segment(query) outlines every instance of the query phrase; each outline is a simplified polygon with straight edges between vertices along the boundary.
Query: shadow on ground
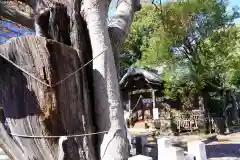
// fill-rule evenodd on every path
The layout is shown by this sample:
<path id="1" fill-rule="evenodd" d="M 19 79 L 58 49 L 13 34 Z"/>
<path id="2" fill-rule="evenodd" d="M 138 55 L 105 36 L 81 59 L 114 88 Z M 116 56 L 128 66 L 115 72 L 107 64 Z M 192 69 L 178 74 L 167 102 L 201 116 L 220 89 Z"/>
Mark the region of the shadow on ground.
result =
<path id="1" fill-rule="evenodd" d="M 239 158 L 240 156 L 240 144 L 209 144 L 207 145 L 206 146 L 206 150 L 208 159 L 209 158 L 215 158 L 230 157 L 234 157 Z"/>

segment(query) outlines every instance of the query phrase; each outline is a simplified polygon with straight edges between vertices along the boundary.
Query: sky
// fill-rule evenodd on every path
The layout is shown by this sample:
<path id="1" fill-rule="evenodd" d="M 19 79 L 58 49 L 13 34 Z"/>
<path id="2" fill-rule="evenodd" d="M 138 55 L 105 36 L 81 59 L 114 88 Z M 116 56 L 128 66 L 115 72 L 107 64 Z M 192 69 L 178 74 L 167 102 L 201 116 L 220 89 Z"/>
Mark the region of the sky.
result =
<path id="1" fill-rule="evenodd" d="M 240 6 L 240 1 L 238 0 L 230 0 L 229 3 L 230 1 L 230 6 L 235 6 L 236 5 Z"/>
<path id="2" fill-rule="evenodd" d="M 33 34 L 30 29 L 24 28 L 20 28 L 17 26 L 12 24 L 12 23 L 0 21 L 0 44 L 5 42 L 6 41 L 11 37 L 17 37 L 22 35 Z M 112 0 L 111 9 L 109 10 L 109 14 L 111 17 L 114 13 L 116 9 L 116 2 L 119 0 Z M 240 0 L 229 0 L 229 9 L 235 6 L 239 6 L 240 8 Z M 166 2 L 175 1 L 177 0 L 162 0 L 162 3 Z M 236 19 L 235 22 L 236 23 L 240 22 L 240 18 L 238 19 Z M 11 32 L 9 32 L 7 28 L 9 28 L 13 31 Z M 155 0 L 156 2 L 160 0 Z"/>
<path id="3" fill-rule="evenodd" d="M 229 7 L 231 8 L 235 6 L 239 6 L 240 8 L 240 0 L 229 0 Z M 236 23 L 240 22 L 240 18 L 239 18 L 235 20 L 235 24 Z"/>

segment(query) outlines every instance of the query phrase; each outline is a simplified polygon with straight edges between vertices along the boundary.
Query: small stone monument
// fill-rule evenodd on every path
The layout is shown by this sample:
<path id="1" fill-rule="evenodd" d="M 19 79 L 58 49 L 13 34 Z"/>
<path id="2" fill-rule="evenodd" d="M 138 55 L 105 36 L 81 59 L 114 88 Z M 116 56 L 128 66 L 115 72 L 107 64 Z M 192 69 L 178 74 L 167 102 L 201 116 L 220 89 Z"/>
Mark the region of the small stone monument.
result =
<path id="1" fill-rule="evenodd" d="M 138 155 L 128 158 L 128 160 L 152 160 L 152 158 L 147 156 L 141 155 Z"/>
<path id="2" fill-rule="evenodd" d="M 171 160 L 184 160 L 184 150 L 182 148 L 176 147 L 171 147 L 167 149 L 167 154 L 166 159 Z M 163 158 L 161 159 L 160 157 L 159 160 L 163 160 Z"/>
<path id="3" fill-rule="evenodd" d="M 187 144 L 188 152 L 188 153 L 195 156 L 196 160 L 207 160 L 206 152 L 205 143 L 204 143 L 200 141 L 192 141 L 194 142 L 190 142 Z"/>

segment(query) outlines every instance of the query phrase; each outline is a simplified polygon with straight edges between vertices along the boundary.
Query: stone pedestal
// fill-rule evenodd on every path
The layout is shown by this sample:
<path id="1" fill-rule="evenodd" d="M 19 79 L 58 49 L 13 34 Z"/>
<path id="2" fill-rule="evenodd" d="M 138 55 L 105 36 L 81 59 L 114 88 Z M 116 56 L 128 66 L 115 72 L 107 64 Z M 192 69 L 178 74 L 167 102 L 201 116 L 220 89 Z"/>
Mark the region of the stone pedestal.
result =
<path id="1" fill-rule="evenodd" d="M 166 159 L 169 160 L 184 160 L 184 150 L 182 148 L 176 147 L 171 147 L 167 149 L 167 154 Z M 159 159 L 157 160 L 162 160 L 166 158 L 161 158 L 163 159 Z"/>
<path id="2" fill-rule="evenodd" d="M 190 154 L 188 154 L 185 156 L 185 160 L 195 160 L 195 156 Z"/>
<path id="3" fill-rule="evenodd" d="M 152 160 L 152 158 L 147 156 L 139 155 L 134 156 L 127 159 L 129 160 Z"/>
<path id="4" fill-rule="evenodd" d="M 199 141 L 192 141 L 194 142 L 190 142 L 187 144 L 188 152 L 190 155 L 194 155 L 195 156 L 195 160 L 207 160 L 206 150 L 205 145 L 203 142 Z"/>
<path id="5" fill-rule="evenodd" d="M 137 136 L 135 137 L 136 141 L 136 154 L 145 154 L 145 145 L 148 144 L 147 135 L 140 135 L 142 136 Z"/>
<path id="6" fill-rule="evenodd" d="M 168 148 L 172 147 L 172 143 L 171 143 L 170 139 L 166 138 L 162 138 L 157 140 L 158 148 L 158 160 L 160 160 L 162 157 L 162 159 L 166 156 L 167 150 Z"/>

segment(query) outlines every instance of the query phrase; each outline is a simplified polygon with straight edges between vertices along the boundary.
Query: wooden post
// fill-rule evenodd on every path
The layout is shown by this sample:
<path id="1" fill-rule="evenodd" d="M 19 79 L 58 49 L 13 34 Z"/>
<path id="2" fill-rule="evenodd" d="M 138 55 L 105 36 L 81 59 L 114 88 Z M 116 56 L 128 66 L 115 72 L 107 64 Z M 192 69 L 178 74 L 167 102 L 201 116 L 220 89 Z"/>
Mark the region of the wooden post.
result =
<path id="1" fill-rule="evenodd" d="M 159 119 L 158 110 L 158 108 L 156 108 L 156 103 L 155 90 L 152 90 L 152 96 L 153 106 L 152 110 L 153 114 L 153 118 L 154 120 Z"/>
<path id="2" fill-rule="evenodd" d="M 142 140 L 141 136 L 137 136 L 135 137 L 136 143 L 136 152 L 137 156 L 138 154 L 142 154 L 143 150 L 142 152 Z"/>
<path id="3" fill-rule="evenodd" d="M 152 95 L 153 107 L 154 109 L 156 106 L 156 101 L 155 94 L 155 90 L 152 90 Z"/>
<path id="4" fill-rule="evenodd" d="M 143 106 L 142 98 L 143 96 L 141 94 L 141 103 L 140 101 L 141 105 L 142 117 L 143 122 L 145 120 L 144 117 L 144 111 L 145 113 L 144 104 Z"/>
<path id="5" fill-rule="evenodd" d="M 150 112 L 152 119 L 154 116 L 154 112 L 153 114 L 155 106 L 154 96 L 155 98 L 155 93 L 153 89 L 151 90 L 152 94 L 152 108 L 150 108 Z"/>
<path id="6" fill-rule="evenodd" d="M 136 141 L 136 152 L 137 156 L 139 154 L 145 154 L 145 145 L 149 142 L 147 140 L 147 136 L 145 135 L 139 135 L 141 136 L 137 136 L 135 137 Z"/>
<path id="7" fill-rule="evenodd" d="M 131 95 L 132 94 L 128 93 L 128 107 L 130 108 L 128 108 L 130 115 L 131 113 Z"/>
<path id="8" fill-rule="evenodd" d="M 128 105 L 129 109 L 128 107 L 129 113 L 129 118 L 130 128 L 133 127 L 133 121 L 132 123 L 133 119 L 132 116 L 131 103 L 131 94 L 129 91 L 128 96 Z"/>

